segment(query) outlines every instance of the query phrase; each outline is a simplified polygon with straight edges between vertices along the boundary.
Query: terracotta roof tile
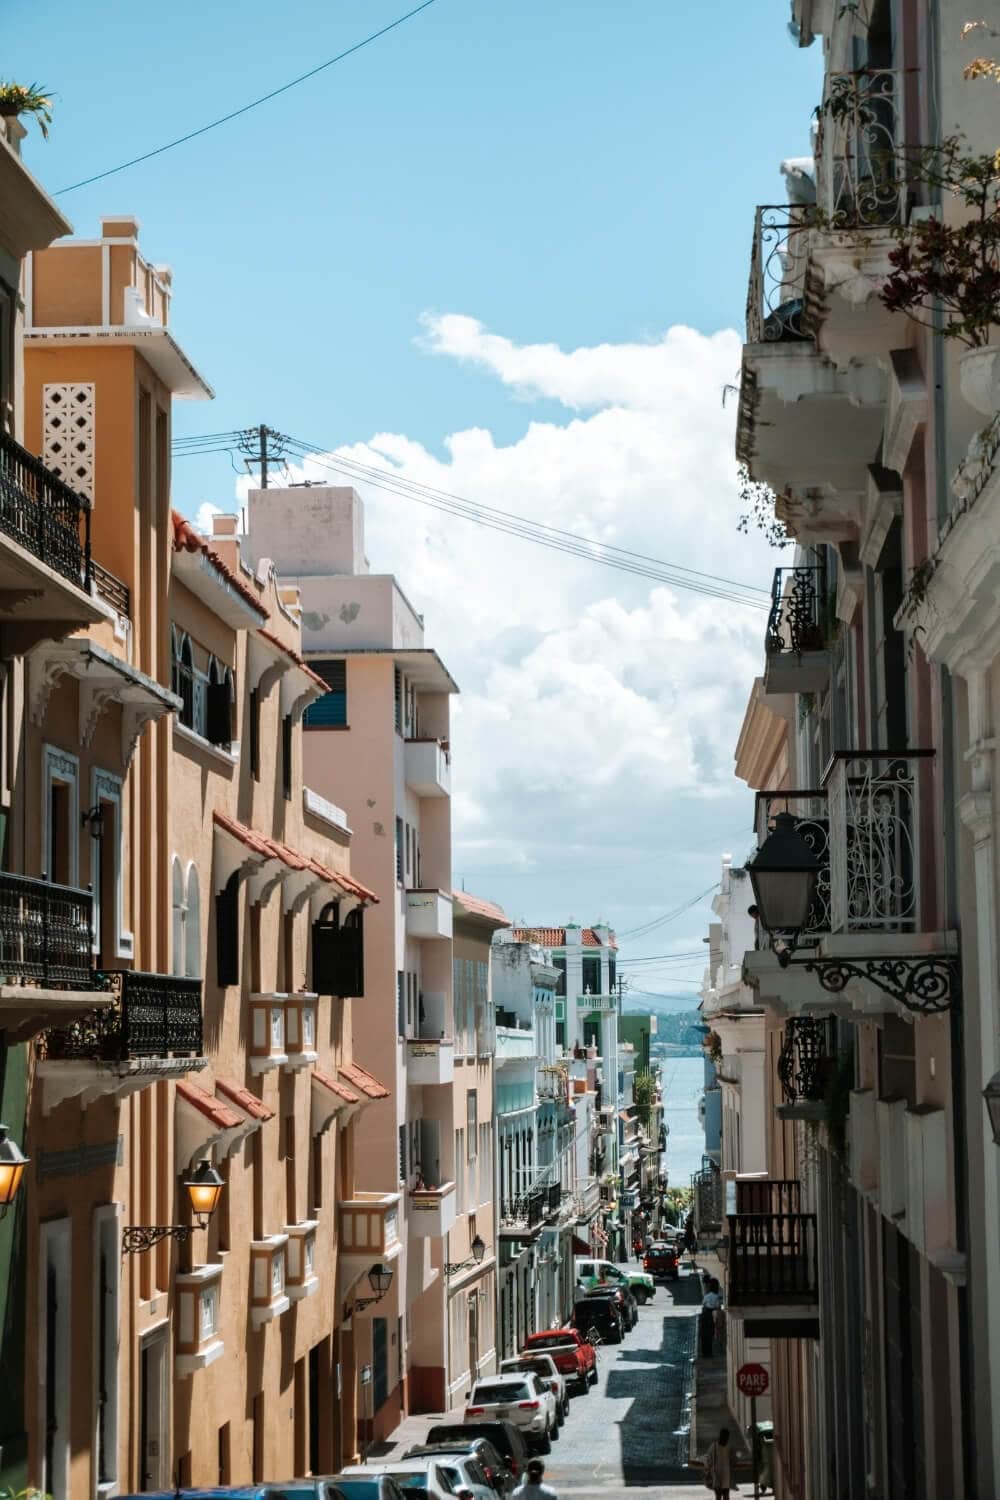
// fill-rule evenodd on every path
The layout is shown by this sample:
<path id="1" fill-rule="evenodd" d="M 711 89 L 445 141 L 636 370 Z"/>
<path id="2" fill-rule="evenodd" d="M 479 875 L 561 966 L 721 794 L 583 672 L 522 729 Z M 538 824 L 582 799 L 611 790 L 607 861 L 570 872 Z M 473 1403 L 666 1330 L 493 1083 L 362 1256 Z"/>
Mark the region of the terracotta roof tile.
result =
<path id="1" fill-rule="evenodd" d="M 311 668 L 297 652 L 283 642 L 276 636 L 261 628 L 258 633 L 268 642 L 286 655 L 319 686 L 325 695 L 329 690 L 329 684 Z"/>
<path id="2" fill-rule="evenodd" d="M 339 1072 L 371 1099 L 390 1098 L 390 1091 L 380 1082 L 357 1063 L 340 1064 Z"/>
<path id="3" fill-rule="evenodd" d="M 172 510 L 171 515 L 173 530 L 173 550 L 192 553 L 201 552 L 220 576 L 247 602 L 253 606 L 265 620 L 270 618 L 270 613 L 253 589 L 239 578 L 187 520 L 176 511 Z"/>
<path id="4" fill-rule="evenodd" d="M 566 928 L 544 927 L 519 927 L 514 929 L 514 940 L 520 942 L 533 942 L 545 947 L 562 948 L 566 943 Z M 593 928 L 581 928 L 581 947 L 600 947 L 604 946 Z M 617 948 L 617 939 L 612 931 L 607 946 Z"/>
<path id="5" fill-rule="evenodd" d="M 360 1102 L 360 1096 L 344 1085 L 331 1075 L 322 1069 L 314 1068 L 311 1073 L 314 1080 L 329 1091 L 340 1098 L 346 1103 L 356 1104 Z"/>
<path id="6" fill-rule="evenodd" d="M 270 1109 L 254 1094 L 248 1089 L 227 1079 L 216 1079 L 216 1093 L 221 1093 L 246 1115 L 261 1122 L 268 1121 L 274 1117 L 274 1111 Z"/>
<path id="7" fill-rule="evenodd" d="M 496 922 L 504 926 L 510 926 L 509 919 L 501 907 L 485 899 L 474 896 L 464 891 L 452 891 L 453 901 L 471 915 L 483 917 Z"/>
<path id="8" fill-rule="evenodd" d="M 312 857 L 298 852 L 216 809 L 212 814 L 215 824 L 266 860 L 276 859 L 291 869 L 298 871 L 310 870 L 323 880 L 338 887 L 346 894 L 355 896 L 376 905 L 379 898 L 359 882 L 342 872 L 330 869 Z"/>
<path id="9" fill-rule="evenodd" d="M 182 1080 L 176 1084 L 177 1094 L 205 1116 L 220 1130 L 239 1128 L 244 1122 L 243 1117 L 223 1101 L 208 1093 L 195 1084 Z"/>

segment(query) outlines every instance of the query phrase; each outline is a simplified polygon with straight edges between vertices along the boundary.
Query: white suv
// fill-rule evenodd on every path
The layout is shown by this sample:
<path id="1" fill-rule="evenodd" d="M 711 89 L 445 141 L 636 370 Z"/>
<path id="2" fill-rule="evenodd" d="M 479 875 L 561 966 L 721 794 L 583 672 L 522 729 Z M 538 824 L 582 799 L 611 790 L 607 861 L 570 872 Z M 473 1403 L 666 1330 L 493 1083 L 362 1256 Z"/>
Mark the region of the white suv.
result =
<path id="1" fill-rule="evenodd" d="M 529 1447 L 540 1453 L 549 1453 L 552 1438 L 558 1435 L 558 1422 L 555 1397 L 545 1380 L 530 1371 L 519 1374 L 503 1374 L 482 1379 L 475 1383 L 467 1400 L 464 1416 L 466 1421 L 508 1421 L 520 1429 Z"/>
<path id="2" fill-rule="evenodd" d="M 502 1360 L 500 1367 L 500 1374 L 524 1372 L 534 1373 L 540 1376 L 548 1385 L 556 1399 L 557 1422 L 560 1426 L 569 1412 L 569 1397 L 566 1384 L 566 1377 L 559 1371 L 550 1355 L 543 1353 L 524 1354 Z"/>

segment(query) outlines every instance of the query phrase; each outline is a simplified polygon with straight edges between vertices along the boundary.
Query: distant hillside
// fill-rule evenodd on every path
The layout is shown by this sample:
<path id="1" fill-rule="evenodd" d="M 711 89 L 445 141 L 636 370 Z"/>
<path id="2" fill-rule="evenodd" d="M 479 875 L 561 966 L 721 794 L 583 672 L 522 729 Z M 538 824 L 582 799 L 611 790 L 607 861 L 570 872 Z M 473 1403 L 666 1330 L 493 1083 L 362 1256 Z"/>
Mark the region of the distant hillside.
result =
<path id="1" fill-rule="evenodd" d="M 647 1005 L 644 1013 L 656 1015 L 657 1029 L 653 1044 L 665 1047 L 674 1055 L 700 1056 L 702 1051 L 701 1042 L 704 1032 L 699 1012 L 689 1008 L 683 1011 L 662 1011 Z"/>

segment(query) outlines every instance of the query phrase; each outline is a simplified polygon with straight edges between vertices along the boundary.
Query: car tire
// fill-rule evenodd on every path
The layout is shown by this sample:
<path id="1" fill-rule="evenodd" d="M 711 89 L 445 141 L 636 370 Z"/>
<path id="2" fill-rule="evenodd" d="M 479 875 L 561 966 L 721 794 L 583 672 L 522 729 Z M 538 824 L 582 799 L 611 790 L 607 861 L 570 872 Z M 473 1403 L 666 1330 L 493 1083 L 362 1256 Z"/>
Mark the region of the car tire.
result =
<path id="1" fill-rule="evenodd" d="M 539 1443 L 537 1451 L 543 1455 L 548 1455 L 551 1451 L 551 1440 L 548 1425 L 544 1434 Z"/>
<path id="2" fill-rule="evenodd" d="M 596 1365 L 592 1368 L 589 1375 L 589 1385 L 592 1386 L 597 1384 L 598 1380 L 598 1373 Z"/>
<path id="3" fill-rule="evenodd" d="M 560 1436 L 560 1424 L 558 1418 L 550 1431 L 550 1441 L 557 1441 Z"/>
<path id="4" fill-rule="evenodd" d="M 649 1299 L 650 1293 L 644 1288 L 638 1288 L 634 1293 L 635 1298 L 640 1306 L 644 1306 Z"/>

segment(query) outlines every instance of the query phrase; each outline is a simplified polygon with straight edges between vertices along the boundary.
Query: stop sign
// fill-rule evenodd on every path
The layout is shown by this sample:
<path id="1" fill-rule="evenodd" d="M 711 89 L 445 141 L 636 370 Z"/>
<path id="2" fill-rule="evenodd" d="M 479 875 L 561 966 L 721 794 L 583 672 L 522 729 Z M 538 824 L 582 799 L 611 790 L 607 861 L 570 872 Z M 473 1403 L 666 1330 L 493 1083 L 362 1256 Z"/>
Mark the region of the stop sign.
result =
<path id="1" fill-rule="evenodd" d="M 743 1395 L 749 1397 L 760 1397 L 767 1393 L 769 1386 L 769 1376 L 765 1367 L 758 1363 L 746 1363 L 738 1370 L 736 1379 L 738 1388 Z"/>

